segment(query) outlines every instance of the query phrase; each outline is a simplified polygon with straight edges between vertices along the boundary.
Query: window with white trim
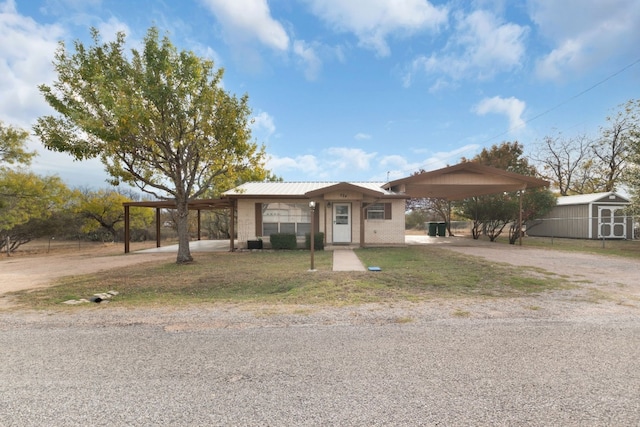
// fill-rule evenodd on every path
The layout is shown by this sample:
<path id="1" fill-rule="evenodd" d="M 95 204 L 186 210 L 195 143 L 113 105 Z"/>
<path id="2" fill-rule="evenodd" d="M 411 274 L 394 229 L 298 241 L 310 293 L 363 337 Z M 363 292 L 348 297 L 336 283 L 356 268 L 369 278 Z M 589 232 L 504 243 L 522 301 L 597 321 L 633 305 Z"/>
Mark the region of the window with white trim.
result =
<path id="1" fill-rule="evenodd" d="M 366 220 L 391 220 L 391 203 L 372 203 L 365 207 L 366 213 Z"/>
<path id="2" fill-rule="evenodd" d="M 269 236 L 276 233 L 286 233 L 295 234 L 298 236 L 305 236 L 305 234 L 310 233 L 311 227 L 311 212 L 307 203 L 262 203 L 262 236 Z"/>
<path id="3" fill-rule="evenodd" d="M 367 219 L 371 220 L 372 219 L 385 219 L 385 208 L 383 203 L 377 203 L 367 206 Z"/>

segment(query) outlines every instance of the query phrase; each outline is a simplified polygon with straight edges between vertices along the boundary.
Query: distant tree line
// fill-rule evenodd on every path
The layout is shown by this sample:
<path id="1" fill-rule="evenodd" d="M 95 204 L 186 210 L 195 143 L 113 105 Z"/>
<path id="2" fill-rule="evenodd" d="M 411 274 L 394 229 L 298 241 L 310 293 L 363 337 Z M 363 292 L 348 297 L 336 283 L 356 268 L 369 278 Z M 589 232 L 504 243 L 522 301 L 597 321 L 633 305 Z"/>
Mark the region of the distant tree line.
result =
<path id="1" fill-rule="evenodd" d="M 519 142 L 504 142 L 486 149 L 471 159 L 462 158 L 461 161 L 471 161 L 528 176 L 534 176 L 550 181 L 550 188 L 527 190 L 522 194 L 522 217 L 524 226 L 534 227 L 532 220 L 545 215 L 555 204 L 556 196 L 562 196 L 602 192 L 623 191 L 631 195 L 632 205 L 628 211 L 635 214 L 640 213 L 640 100 L 630 100 L 619 107 L 615 114 L 606 118 L 606 124 L 600 128 L 597 136 L 592 138 L 585 135 L 566 137 L 559 133 L 534 143 L 527 154 Z M 518 229 L 520 211 L 519 194 L 515 192 L 475 197 L 453 202 L 435 199 L 410 199 L 407 204 L 407 227 L 419 227 L 421 222 L 432 220 L 446 221 L 449 225 L 452 220 L 468 220 L 472 222 L 472 234 L 475 239 L 484 233 L 492 242 L 507 229 L 510 243 L 515 243 L 522 231 Z"/>
<path id="2" fill-rule="evenodd" d="M 25 150 L 28 131 L 0 123 L 0 252 L 15 252 L 19 247 L 36 239 L 48 238 L 111 242 L 122 241 L 124 232 L 124 202 L 141 200 L 141 196 L 134 191 L 115 187 L 100 189 L 79 188 L 69 189 L 57 176 L 40 176 L 28 170 L 35 153 Z M 133 242 L 155 239 L 155 212 L 151 208 L 132 207 L 130 211 L 130 231 Z M 202 216 L 201 225 L 208 237 L 228 238 L 228 213 L 213 211 Z M 168 236 L 176 237 L 174 210 L 162 211 L 161 218 L 164 231 Z M 195 218 L 191 218 L 190 231 L 195 232 Z"/>

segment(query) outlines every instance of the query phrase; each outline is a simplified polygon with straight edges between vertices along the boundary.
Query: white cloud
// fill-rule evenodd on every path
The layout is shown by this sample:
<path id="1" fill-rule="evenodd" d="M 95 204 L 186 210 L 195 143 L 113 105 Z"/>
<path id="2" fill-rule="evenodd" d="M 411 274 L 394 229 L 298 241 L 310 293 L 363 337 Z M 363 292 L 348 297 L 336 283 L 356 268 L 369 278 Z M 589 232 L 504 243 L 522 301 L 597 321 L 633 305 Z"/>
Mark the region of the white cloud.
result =
<path id="1" fill-rule="evenodd" d="M 476 144 L 468 144 L 450 151 L 443 151 L 431 153 L 425 158 L 419 161 L 415 160 L 409 160 L 405 157 L 400 155 L 391 155 L 382 157 L 379 165 L 381 169 L 387 171 L 385 177 L 379 177 L 380 180 L 393 180 L 403 178 L 421 170 L 430 171 L 446 167 L 458 163 L 460 159 L 463 155 L 469 158 L 469 152 L 474 153 L 481 147 Z"/>
<path id="2" fill-rule="evenodd" d="M 599 65 L 613 57 L 627 60 L 637 58 L 637 42 L 640 38 L 640 3 L 636 0 L 612 0 L 604 2 L 600 0 L 530 0 L 528 4 L 529 14 L 538 27 L 542 36 L 550 40 L 554 46 L 548 53 L 540 58 L 536 65 L 536 73 L 541 79 L 561 80 L 566 76 L 580 72 Z M 572 19 L 565 19 L 568 15 Z"/>
<path id="3" fill-rule="evenodd" d="M 33 118 L 50 111 L 48 106 L 39 92 L 37 86 L 43 83 L 51 83 L 56 77 L 51 63 L 58 46 L 57 42 L 65 33 L 63 29 L 56 25 L 40 25 L 30 18 L 18 14 L 13 0 L 0 4 L 0 95 L 0 116 L 6 122 L 25 127 L 30 125 Z"/>
<path id="4" fill-rule="evenodd" d="M 286 51 L 289 47 L 289 38 L 281 23 L 272 18 L 267 0 L 201 0 L 217 18 L 223 28 L 228 41 L 232 44 L 244 44 L 254 39 L 266 46 L 279 51 Z"/>
<path id="5" fill-rule="evenodd" d="M 358 39 L 361 46 L 375 50 L 380 57 L 389 55 L 390 49 L 386 39 L 392 36 L 400 37 L 413 34 L 425 30 L 431 30 L 436 31 L 447 22 L 448 11 L 445 7 L 435 6 L 425 0 L 405 0 L 401 1 L 385 0 L 308 0 L 311 6 L 312 12 L 326 22 L 337 31 L 353 33 Z"/>
<path id="6" fill-rule="evenodd" d="M 387 173 L 391 179 L 409 176 L 407 175 L 420 169 L 420 161 L 409 161 L 406 157 L 399 155 L 388 155 L 382 157 L 379 163 L 380 168 L 387 171 Z"/>
<path id="7" fill-rule="evenodd" d="M 365 171 L 370 169 L 370 162 L 378 153 L 368 153 L 363 150 L 358 148 L 336 147 L 331 147 L 326 150 L 326 152 L 329 156 L 328 162 L 332 169 L 340 171 L 357 170 Z"/>
<path id="8" fill-rule="evenodd" d="M 130 35 L 133 33 L 127 25 L 123 22 L 113 17 L 112 17 L 107 21 L 102 21 L 97 27 L 102 38 L 104 42 L 110 42 L 116 40 L 116 36 L 118 32 L 123 32 L 127 37 L 129 43 L 131 43 L 131 40 L 129 40 Z"/>
<path id="9" fill-rule="evenodd" d="M 473 107 L 472 111 L 479 115 L 485 115 L 490 113 L 503 114 L 507 116 L 509 120 L 509 129 L 514 130 L 525 126 L 525 122 L 522 118 L 522 115 L 526 106 L 525 102 L 514 97 L 504 98 L 497 96 L 490 98 L 486 98 L 481 101 L 477 105 Z"/>
<path id="10" fill-rule="evenodd" d="M 405 86 L 409 85 L 413 78 L 413 74 L 420 72 L 440 76 L 437 80 L 435 85 L 440 89 L 449 85 L 441 76 L 445 76 L 454 81 L 469 78 L 488 79 L 501 72 L 513 71 L 520 68 L 526 52 L 525 39 L 529 28 L 512 23 L 505 23 L 492 13 L 482 10 L 477 10 L 467 15 L 460 13 L 455 15 L 457 21 L 455 33 L 441 52 L 427 56 L 423 55 L 416 57 L 410 66 L 407 74 L 404 79 Z"/>
<path id="11" fill-rule="evenodd" d="M 369 140 L 373 137 L 369 134 L 363 133 L 358 133 L 353 137 L 357 140 Z"/>
<path id="12" fill-rule="evenodd" d="M 276 127 L 272 116 L 265 112 L 261 112 L 253 118 L 252 130 L 259 133 L 266 139 L 267 139 L 275 133 Z"/>
<path id="13" fill-rule="evenodd" d="M 311 176 L 316 176 L 320 175 L 321 168 L 319 167 L 318 160 L 314 155 L 306 155 L 296 156 L 295 158 L 289 157 L 281 157 L 274 155 L 269 155 L 266 164 L 267 168 L 276 174 L 276 175 L 286 177 L 286 172 L 301 172 Z"/>
<path id="14" fill-rule="evenodd" d="M 319 156 L 309 154 L 292 157 L 280 157 L 276 155 L 270 155 L 266 167 L 278 176 L 282 176 L 286 180 L 308 180 L 312 181 L 325 180 L 349 180 L 349 176 L 357 175 L 357 172 L 367 171 L 371 170 L 371 161 L 376 157 L 378 153 L 368 153 L 361 149 L 344 147 L 331 147 L 321 152 Z M 292 175 L 299 178 L 290 179 Z"/>
<path id="15" fill-rule="evenodd" d="M 304 73 L 307 80 L 313 81 L 317 79 L 322 67 L 322 63 L 315 50 L 314 47 L 301 40 L 296 40 L 293 44 L 293 52 L 299 59 L 300 63 L 304 69 Z"/>

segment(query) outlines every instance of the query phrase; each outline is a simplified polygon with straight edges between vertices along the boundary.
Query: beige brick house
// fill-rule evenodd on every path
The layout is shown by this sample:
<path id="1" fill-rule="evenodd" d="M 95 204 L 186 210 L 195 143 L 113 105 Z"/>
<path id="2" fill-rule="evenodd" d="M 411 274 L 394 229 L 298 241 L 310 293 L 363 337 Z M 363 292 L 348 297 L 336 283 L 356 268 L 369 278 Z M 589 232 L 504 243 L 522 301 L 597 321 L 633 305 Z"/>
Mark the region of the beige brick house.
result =
<path id="1" fill-rule="evenodd" d="M 404 244 L 405 210 L 405 201 L 409 196 L 383 189 L 384 182 L 249 182 L 224 193 L 223 197 L 232 201 L 237 211 L 237 239 L 239 247 L 247 247 L 249 241 L 260 239 L 268 246 L 270 235 L 276 233 L 296 233 L 299 245 L 304 244 L 305 234 L 310 233 L 313 222 L 315 232 L 323 232 L 326 246 L 340 245 L 359 246 L 391 246 Z M 309 207 L 312 201 L 314 208 Z"/>

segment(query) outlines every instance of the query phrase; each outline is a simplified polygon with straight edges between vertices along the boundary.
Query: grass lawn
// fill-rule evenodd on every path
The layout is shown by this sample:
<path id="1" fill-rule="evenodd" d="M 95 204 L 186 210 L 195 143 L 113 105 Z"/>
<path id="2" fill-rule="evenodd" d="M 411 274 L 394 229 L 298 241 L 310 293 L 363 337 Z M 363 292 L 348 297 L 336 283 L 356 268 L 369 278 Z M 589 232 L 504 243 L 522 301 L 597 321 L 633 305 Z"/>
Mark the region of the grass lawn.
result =
<path id="1" fill-rule="evenodd" d="M 121 306 L 168 305 L 178 306 L 187 304 L 220 302 L 235 303 L 346 305 L 377 302 L 422 301 L 439 298 L 464 298 L 468 297 L 497 298 L 523 296 L 569 286 L 567 282 L 555 277 L 546 276 L 533 269 L 523 269 L 469 257 L 430 246 L 412 246 L 400 248 L 357 249 L 356 253 L 366 266 L 381 266 L 381 272 L 332 272 L 332 251 L 317 251 L 315 257 L 316 272 L 309 272 L 310 259 L 308 251 L 221 252 L 193 254 L 195 262 L 185 266 L 168 261 L 133 266 L 85 276 L 67 277 L 51 287 L 14 294 L 22 307 L 41 308 L 68 307 L 60 303 L 70 299 L 87 298 L 96 293 L 114 290 L 120 293 L 109 304 Z M 79 305 L 68 309 L 81 309 L 89 305 Z"/>

